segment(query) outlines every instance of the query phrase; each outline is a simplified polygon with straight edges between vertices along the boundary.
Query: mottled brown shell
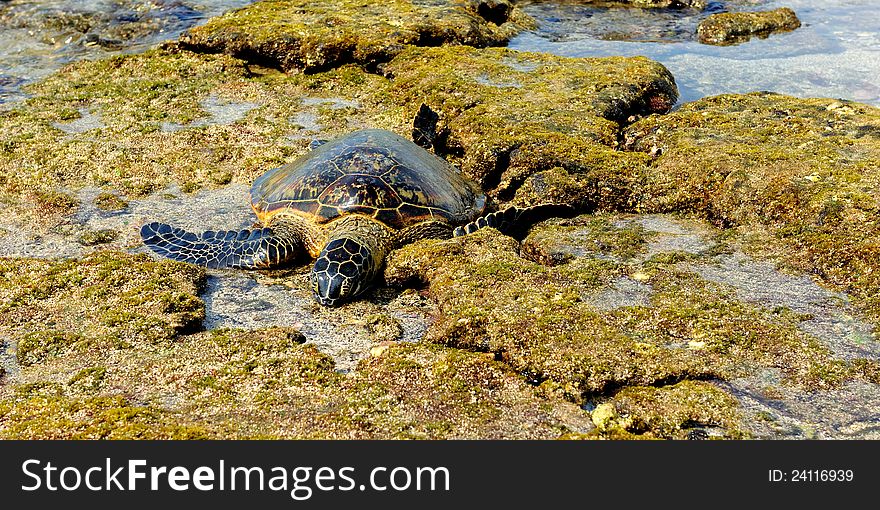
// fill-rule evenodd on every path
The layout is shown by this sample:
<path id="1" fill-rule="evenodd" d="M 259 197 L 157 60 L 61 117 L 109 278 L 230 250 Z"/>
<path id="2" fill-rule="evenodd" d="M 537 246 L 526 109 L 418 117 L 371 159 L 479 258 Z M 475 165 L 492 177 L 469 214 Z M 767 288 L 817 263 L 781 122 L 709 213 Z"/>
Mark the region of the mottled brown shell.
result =
<path id="1" fill-rule="evenodd" d="M 389 131 L 371 129 L 358 131 L 326 143 L 291 163 L 269 171 L 255 180 L 251 190 L 252 206 L 262 222 L 267 225 L 276 214 L 283 212 L 296 214 L 320 224 L 346 214 L 361 213 L 397 229 L 428 220 L 435 220 L 457 225 L 471 221 L 483 213 L 486 198 L 479 188 L 456 172 L 448 163 L 415 144 Z"/>

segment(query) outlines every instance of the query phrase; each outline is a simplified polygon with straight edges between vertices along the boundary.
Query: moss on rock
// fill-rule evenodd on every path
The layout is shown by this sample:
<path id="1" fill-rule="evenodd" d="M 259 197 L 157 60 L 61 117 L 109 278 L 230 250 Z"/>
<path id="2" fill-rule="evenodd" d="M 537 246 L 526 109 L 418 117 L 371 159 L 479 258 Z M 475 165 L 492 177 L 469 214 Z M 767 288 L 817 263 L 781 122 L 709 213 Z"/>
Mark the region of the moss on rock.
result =
<path id="1" fill-rule="evenodd" d="M 80 235 L 78 242 L 84 246 L 92 246 L 110 243 L 117 239 L 119 232 L 112 229 L 103 229 L 95 231 L 87 231 Z"/>
<path id="2" fill-rule="evenodd" d="M 707 4 L 707 0 L 575 0 L 579 3 L 583 3 L 600 6 L 617 7 L 656 8 L 680 8 L 687 7 L 699 9 L 704 9 Z"/>
<path id="3" fill-rule="evenodd" d="M 137 405 L 120 396 L 75 398 L 24 394 L 0 400 L 0 438 L 5 439 L 203 439 L 207 437 L 205 431 L 199 427 L 176 424 L 177 417 L 152 407 Z"/>
<path id="4" fill-rule="evenodd" d="M 88 437 L 131 438 L 193 437 L 242 438 L 554 438 L 564 434 L 589 432 L 592 426 L 587 415 L 573 404 L 541 396 L 507 366 L 482 355 L 438 346 L 413 344 L 391 345 L 382 356 L 364 360 L 353 375 L 336 373 L 332 359 L 306 344 L 301 333 L 284 327 L 253 331 L 219 330 L 181 337 L 178 342 L 165 346 L 149 346 L 136 350 L 113 350 L 101 353 L 72 352 L 51 362 L 52 371 L 71 374 L 66 385 L 44 381 L 47 369 L 24 368 L 20 385 L 0 388 L 0 438 Z M 123 389 L 125 397 L 115 393 Z"/>
<path id="5" fill-rule="evenodd" d="M 133 196 L 144 195 L 176 182 L 185 192 L 235 182 L 250 183 L 257 175 L 306 151 L 310 135 L 295 123 L 296 116 L 313 113 L 326 137 L 366 125 L 367 111 L 381 111 L 364 96 L 386 86 L 386 79 L 349 66 L 318 75 L 292 76 L 266 69 L 252 69 L 239 60 L 223 55 L 202 55 L 170 48 L 94 61 L 82 61 L 69 65 L 28 89 L 32 97 L 14 109 L 0 113 L 0 189 L 11 206 L 68 215 L 77 205 L 73 198 L 56 190 L 96 186 L 108 187 Z M 237 120 L 213 121 L 207 104 L 244 103 L 257 105 Z M 81 133 L 65 133 L 58 126 L 66 120 L 78 118 L 84 109 L 101 118 L 101 126 Z M 125 201 L 110 192 L 99 195 L 94 204 L 105 211 L 125 208 Z M 334 107 L 335 99 L 350 107 Z M 325 96 L 329 106 L 322 106 Z"/>
<path id="6" fill-rule="evenodd" d="M 774 33 L 791 31 L 799 28 L 801 24 L 794 11 L 787 7 L 783 7 L 771 11 L 759 12 L 738 12 L 711 14 L 699 24 L 697 32 L 699 42 L 706 44 L 722 45 L 736 44 L 748 41 L 752 36 L 765 38 Z"/>
<path id="7" fill-rule="evenodd" d="M 449 47 L 433 48 L 407 47 L 386 66 L 389 79 L 350 65 L 315 74 L 287 75 L 222 55 L 197 54 L 172 46 L 140 54 L 72 64 L 29 89 L 32 97 L 17 108 L 0 113 L 0 188 L 6 201 L 25 214 L 36 206 L 21 198 L 31 196 L 60 215 L 72 212 L 76 202 L 60 201 L 57 188 L 73 190 L 86 186 L 108 187 L 131 196 L 147 194 L 174 183 L 186 192 L 233 182 L 250 183 L 258 175 L 305 152 L 311 135 L 327 138 L 363 127 L 382 127 L 408 135 L 422 102 L 440 114 L 434 149 L 506 201 L 530 174 L 560 167 L 573 178 L 581 206 L 613 208 L 634 203 L 631 190 L 644 171 L 649 155 L 616 151 L 619 119 L 669 109 L 677 95 L 672 77 L 662 65 L 643 58 L 572 59 L 492 48 Z M 66 121 L 80 117 L 84 111 L 101 119 L 99 126 L 85 132 L 69 133 L 58 128 Z M 253 105 L 238 120 L 212 121 L 214 108 L 227 103 Z M 523 204 L 553 200 L 542 191 L 548 186 L 536 177 L 516 199 Z M 125 207 L 107 193 L 94 202 L 99 207 Z"/>
<path id="8" fill-rule="evenodd" d="M 617 181 L 629 179 L 627 171 L 645 160 L 640 156 L 615 152 L 619 123 L 634 115 L 667 111 L 677 99 L 677 90 L 671 74 L 660 64 L 641 57 L 618 57 L 575 59 L 493 48 L 479 49 L 464 47 L 420 48 L 409 47 L 383 68 L 393 78 L 388 101 L 406 111 L 405 118 L 413 118 L 423 103 L 437 115 L 435 151 L 446 155 L 486 189 L 494 189 L 504 199 L 509 199 L 518 185 L 533 173 L 557 167 L 597 177 L 621 174 Z"/>
<path id="9" fill-rule="evenodd" d="M 682 381 L 672 385 L 660 387 L 633 386 L 622 389 L 607 402 L 599 405 L 593 412 L 593 419 L 597 424 L 597 432 L 601 435 L 614 437 L 628 433 L 668 439 L 685 439 L 689 437 L 689 431 L 698 428 L 708 428 L 718 430 L 720 436 L 730 438 L 741 438 L 744 434 L 739 428 L 739 402 L 732 396 L 711 383 L 699 381 Z"/>
<path id="10" fill-rule="evenodd" d="M 737 227 L 750 242 L 754 251 L 776 259 L 780 264 L 814 276 L 853 295 L 875 324 L 880 318 L 880 172 L 880 108 L 830 99 L 799 99 L 766 92 L 742 95 L 723 95 L 695 101 L 668 115 L 646 118 L 626 129 L 627 148 L 656 155 L 641 193 L 643 210 L 695 212 L 723 227 Z"/>
<path id="11" fill-rule="evenodd" d="M 69 214 L 76 210 L 79 204 L 75 198 L 66 193 L 54 190 L 39 190 L 28 194 L 26 198 L 32 203 L 33 216 L 39 221 L 47 217 L 55 217 Z"/>
<path id="12" fill-rule="evenodd" d="M 102 192 L 95 198 L 94 203 L 97 208 L 106 211 L 117 211 L 126 209 L 129 205 L 129 203 L 115 194 L 107 192 Z"/>
<path id="13" fill-rule="evenodd" d="M 320 70 L 352 62 L 371 67 L 389 60 L 407 45 L 463 44 L 480 47 L 502 45 L 522 28 L 532 26 L 532 20 L 507 1 L 445 0 L 422 2 L 407 0 L 384 0 L 369 2 L 355 2 L 350 0 L 306 1 L 261 0 L 254 4 L 213 19 L 203 26 L 192 29 L 179 40 L 184 47 L 201 52 L 223 52 L 247 60 L 278 67 L 286 71 L 295 69 Z"/>
<path id="14" fill-rule="evenodd" d="M 607 257 L 619 260 L 631 259 L 644 250 L 647 236 L 644 228 L 637 224 L 623 225 L 615 222 L 615 215 L 600 214 L 589 216 L 581 216 L 571 219 L 562 219 L 550 220 L 536 226 L 523 241 L 521 248 L 522 255 L 529 259 L 544 265 L 558 265 L 580 257 Z"/>
<path id="15" fill-rule="evenodd" d="M 833 357 L 816 339 L 798 329 L 801 318 L 789 312 L 770 310 L 739 301 L 733 289 L 706 281 L 672 261 L 625 259 L 635 243 L 627 239 L 626 226 L 621 226 L 617 246 L 608 246 L 606 253 L 618 251 L 618 258 L 585 249 L 562 264 L 548 268 L 519 257 L 516 243 L 490 229 L 448 241 L 425 241 L 404 247 L 390 256 L 385 274 L 388 283 L 402 285 L 426 285 L 430 296 L 437 302 L 440 315 L 428 334 L 431 341 L 466 349 L 490 352 L 543 386 L 545 390 L 577 400 L 624 386 L 658 384 L 669 380 L 727 378 L 747 373 L 756 366 L 779 368 L 791 383 L 809 389 L 830 387 L 857 376 L 853 367 Z M 621 279 L 634 280 L 651 289 L 646 304 L 611 308 L 593 306 L 593 297 Z M 605 239 L 614 241 L 608 221 L 578 220 L 588 227 L 580 232 L 581 245 L 589 246 Z M 566 227 L 555 226 L 564 236 L 572 234 Z M 533 243 L 541 236 L 533 233 Z"/>
<path id="16" fill-rule="evenodd" d="M 113 252 L 97 252 L 82 259 L 61 262 L 33 259 L 0 259 L 0 296 L 0 332 L 18 342 L 17 356 L 21 365 L 31 365 L 72 350 L 126 346 L 147 343 L 168 342 L 181 332 L 198 329 L 204 316 L 204 303 L 195 295 L 204 282 L 205 274 L 201 268 L 168 261 L 156 261 L 144 255 L 135 256 Z"/>
<path id="17" fill-rule="evenodd" d="M 371 314 L 365 318 L 366 328 L 373 340 L 377 343 L 397 341 L 403 336 L 403 328 L 399 320 L 387 314 Z"/>

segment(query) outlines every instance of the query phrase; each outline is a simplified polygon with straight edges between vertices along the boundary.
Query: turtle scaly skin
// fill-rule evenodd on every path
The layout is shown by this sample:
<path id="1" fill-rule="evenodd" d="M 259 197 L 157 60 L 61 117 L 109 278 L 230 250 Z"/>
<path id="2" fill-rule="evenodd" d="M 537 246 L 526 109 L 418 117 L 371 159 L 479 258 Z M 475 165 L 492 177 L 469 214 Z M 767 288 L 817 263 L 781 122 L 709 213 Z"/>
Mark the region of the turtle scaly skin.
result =
<path id="1" fill-rule="evenodd" d="M 256 179 L 251 190 L 251 204 L 263 228 L 234 231 L 211 231 L 195 234 L 159 222 L 142 226 L 141 235 L 146 245 L 161 256 L 213 268 L 233 268 L 256 269 L 283 266 L 305 252 L 316 259 L 310 276 L 315 297 L 323 305 L 333 306 L 357 296 L 368 288 L 381 269 L 386 255 L 394 247 L 424 238 L 446 238 L 466 234 L 488 226 L 510 231 L 530 213 L 551 211 L 543 207 L 521 209 L 511 208 L 488 214 L 486 197 L 477 186 L 459 174 L 451 165 L 412 142 L 388 131 L 371 129 L 358 131 L 329 142 L 315 145 L 313 150 L 293 162 L 267 172 Z"/>

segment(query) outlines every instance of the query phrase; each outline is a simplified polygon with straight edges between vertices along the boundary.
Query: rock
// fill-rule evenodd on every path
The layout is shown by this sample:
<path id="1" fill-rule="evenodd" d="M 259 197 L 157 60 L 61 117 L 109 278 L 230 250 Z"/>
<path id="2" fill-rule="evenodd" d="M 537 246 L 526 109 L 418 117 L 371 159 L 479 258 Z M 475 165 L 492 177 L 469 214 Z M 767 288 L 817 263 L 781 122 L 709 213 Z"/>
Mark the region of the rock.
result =
<path id="1" fill-rule="evenodd" d="M 388 342 L 393 342 L 399 340 L 403 334 L 403 329 L 399 320 L 391 316 L 383 314 L 374 314 L 366 317 L 366 327 L 368 332 L 375 342 L 382 344 Z"/>
<path id="2" fill-rule="evenodd" d="M 126 209 L 129 204 L 123 199 L 112 193 L 104 192 L 98 195 L 94 200 L 95 205 L 100 209 L 106 211 L 118 211 Z"/>
<path id="3" fill-rule="evenodd" d="M 378 64 L 388 61 L 408 45 L 437 46 L 443 44 L 463 44 L 479 47 L 503 45 L 509 38 L 523 28 L 531 26 L 531 20 L 506 0 L 476 1 L 439 0 L 428 2 L 418 2 L 407 0 L 383 0 L 369 3 L 340 0 L 317 2 L 302 0 L 293 1 L 261 0 L 249 6 L 213 19 L 203 26 L 194 28 L 180 38 L 182 47 L 202 52 L 221 52 L 287 71 L 296 69 L 321 70 L 352 62 L 375 68 Z"/>
<path id="4" fill-rule="evenodd" d="M 370 348 L 370 355 L 374 357 L 378 357 L 382 356 L 386 352 L 387 352 L 390 346 L 395 344 L 393 342 L 382 342 Z"/>
<path id="5" fill-rule="evenodd" d="M 337 374 L 331 359 L 311 346 L 301 344 L 301 335 L 282 327 L 256 331 L 220 330 L 184 336 L 170 345 L 146 345 L 137 349 L 107 349 L 100 353 L 69 352 L 51 361 L 26 367 L 17 383 L 0 385 L 0 437 L 5 438 L 323 438 L 327 439 L 408 438 L 498 438 L 551 439 L 564 434 L 589 432 L 593 427 L 585 413 L 569 402 L 544 399 L 504 364 L 486 359 L 482 355 L 428 345 L 393 345 L 380 356 L 364 360 L 354 375 Z M 48 374 L 56 374 L 60 381 L 46 380 Z"/>
<path id="6" fill-rule="evenodd" d="M 243 61 L 221 55 L 203 55 L 171 48 L 103 60 L 77 62 L 31 88 L 34 98 L 14 110 L 0 112 L 0 133 L 5 141 L 0 156 L 0 190 L 15 197 L 32 188 L 54 193 L 60 187 L 75 189 L 88 185 L 107 186 L 131 196 L 145 195 L 175 182 L 185 192 L 231 183 L 250 184 L 256 176 L 306 151 L 309 140 L 317 134 L 295 120 L 309 115 L 323 139 L 361 127 L 382 127 L 409 136 L 420 105 L 436 113 L 433 147 L 504 200 L 513 198 L 515 189 L 530 175 L 557 166 L 579 177 L 577 206 L 612 208 L 633 202 L 629 190 L 651 157 L 643 154 L 616 151 L 620 121 L 630 116 L 666 111 L 677 97 L 674 81 L 664 66 L 644 58 L 571 59 L 492 48 L 477 49 L 464 46 L 435 48 L 409 47 L 385 66 L 390 78 L 371 74 L 352 64 L 323 73 L 289 76 L 268 69 L 254 75 Z M 232 122 L 208 122 L 210 106 L 223 102 L 250 104 L 248 111 Z M 58 126 L 80 118 L 85 110 L 102 121 L 86 132 L 63 132 Z M 553 194 L 536 188 L 537 180 L 516 199 L 525 204 L 554 200 Z M 162 130 L 173 123 L 180 129 Z"/>
<path id="7" fill-rule="evenodd" d="M 92 246 L 110 243 L 117 239 L 119 234 L 116 230 L 110 229 L 102 229 L 97 231 L 87 231 L 81 235 L 78 241 L 84 246 Z"/>
<path id="8" fill-rule="evenodd" d="M 604 6 L 617 7 L 619 6 L 641 8 L 687 8 L 704 9 L 709 1 L 705 0 L 586 0 L 582 3 Z"/>
<path id="9" fill-rule="evenodd" d="M 876 324 L 880 321 L 880 259 L 877 241 L 880 231 L 880 109 L 861 104 L 828 99 L 801 99 L 768 93 L 725 95 L 695 101 L 668 115 L 646 118 L 626 128 L 624 138 L 627 149 L 647 152 L 653 147 L 662 147 L 662 154 L 655 158 L 645 182 L 640 208 L 647 211 L 690 211 L 725 227 L 735 227 L 751 239 L 752 250 L 791 269 L 815 276 L 832 287 L 850 292 L 866 315 Z"/>
<path id="10" fill-rule="evenodd" d="M 637 224 L 624 227 L 614 224 L 605 214 L 595 216 L 581 216 L 571 219 L 550 220 L 539 225 L 532 229 L 522 243 L 521 252 L 523 256 L 544 265 L 556 265 L 568 262 L 575 258 L 593 256 L 598 258 L 605 257 L 615 260 L 623 260 L 630 259 L 645 248 L 646 242 L 645 231 Z"/>
<path id="11" fill-rule="evenodd" d="M 614 426 L 614 422 L 619 416 L 613 404 L 609 403 L 601 403 L 591 412 L 591 420 L 600 432 L 603 432 L 610 429 Z"/>
<path id="12" fill-rule="evenodd" d="M 783 7 L 771 11 L 759 12 L 734 12 L 713 14 L 709 16 L 700 23 L 697 30 L 698 39 L 702 44 L 725 45 L 736 44 L 748 41 L 753 36 L 765 38 L 774 33 L 791 31 L 799 28 L 801 24 L 794 11 L 789 8 Z"/>
<path id="13" fill-rule="evenodd" d="M 670 381 L 726 381 L 770 368 L 781 370 L 781 381 L 805 392 L 834 388 L 849 381 L 877 381 L 868 366 L 878 365 L 868 349 L 855 358 L 839 352 L 834 342 L 811 335 L 807 318 L 778 305 L 744 301 L 730 284 L 705 280 L 695 270 L 695 263 L 714 264 L 724 251 L 716 248 L 695 252 L 647 250 L 648 240 L 671 230 L 657 217 L 586 216 L 568 220 L 551 221 L 536 227 L 523 243 L 539 253 L 565 247 L 565 256 L 545 267 L 519 257 L 516 243 L 490 230 L 447 241 L 423 241 L 400 249 L 389 256 L 385 277 L 390 284 L 423 287 L 438 307 L 438 316 L 428 332 L 427 340 L 461 349 L 492 353 L 519 373 L 524 373 L 546 393 L 578 402 L 603 401 L 628 394 L 621 389 L 670 385 Z M 686 383 L 646 399 L 631 400 L 630 421 L 608 433 L 608 438 L 635 434 L 650 437 L 678 437 L 687 434 L 689 419 L 724 437 L 740 437 L 747 429 L 734 411 L 737 401 L 725 390 L 701 383 Z M 653 404 L 655 398 L 678 402 L 682 406 Z M 658 235 L 641 226 L 663 227 Z M 859 339 L 844 340 L 851 345 Z"/>
<path id="14" fill-rule="evenodd" d="M 128 346 L 171 342 L 177 334 L 198 329 L 204 316 L 204 304 L 196 295 L 205 278 L 203 269 L 168 261 L 156 261 L 144 255 L 135 256 L 113 252 L 97 252 L 82 259 L 56 262 L 34 259 L 10 258 L 0 259 L 2 299 L 0 303 L 0 333 L 17 345 L 17 357 L 21 365 L 31 365 L 73 350 L 99 351 L 110 346 Z"/>
<path id="15" fill-rule="evenodd" d="M 143 40 L 160 33 L 174 32 L 191 24 L 203 14 L 180 2 L 170 2 L 158 0 L 121 0 L 100 5 L 78 5 L 69 2 L 60 6 L 54 5 L 62 2 L 25 2 L 13 3 L 0 10 L 0 26 L 9 29 L 25 29 L 47 44 L 76 41 L 86 45 L 96 45 L 115 50 L 119 49 L 126 43 L 139 39 Z"/>
<path id="16" fill-rule="evenodd" d="M 633 161 L 645 162 L 642 155 L 615 152 L 619 124 L 632 115 L 666 112 L 677 99 L 677 90 L 671 74 L 660 64 L 641 57 L 629 58 L 621 57 L 574 59 L 492 48 L 482 49 L 460 46 L 435 48 L 407 48 L 383 68 L 392 78 L 387 101 L 405 110 L 407 118 L 413 119 L 423 103 L 437 114 L 435 150 L 460 166 L 464 172 L 500 198 L 509 200 L 520 183 L 533 173 L 558 166 L 572 172 L 606 176 L 620 174 L 620 179 L 630 179 Z M 555 198 L 545 194 L 544 201 Z"/>
<path id="17" fill-rule="evenodd" d="M 600 404 L 593 413 L 594 424 L 596 420 L 596 412 L 605 405 L 613 409 L 605 413 L 608 417 L 603 425 L 596 424 L 598 429 L 607 428 L 616 425 L 631 433 L 643 433 L 647 431 L 656 436 L 669 439 L 688 439 L 692 432 L 697 430 L 698 437 L 705 434 L 705 428 L 709 428 L 717 434 L 733 438 L 741 437 L 744 433 L 739 429 L 742 420 L 737 399 L 711 383 L 699 381 L 683 381 L 668 386 L 656 387 L 628 387 L 621 390 L 607 403 Z M 626 421 L 620 420 L 616 423 L 607 423 L 618 415 L 627 416 Z"/>

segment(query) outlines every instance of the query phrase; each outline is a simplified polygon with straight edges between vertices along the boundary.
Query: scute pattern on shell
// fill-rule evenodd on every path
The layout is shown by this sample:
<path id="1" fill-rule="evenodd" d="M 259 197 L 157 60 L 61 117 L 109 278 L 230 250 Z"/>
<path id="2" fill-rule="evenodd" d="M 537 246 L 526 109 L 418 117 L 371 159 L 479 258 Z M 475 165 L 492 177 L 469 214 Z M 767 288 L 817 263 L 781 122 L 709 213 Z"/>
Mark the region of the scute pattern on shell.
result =
<path id="1" fill-rule="evenodd" d="M 270 171 L 256 179 L 251 190 L 252 206 L 263 224 L 270 224 L 274 216 L 281 212 L 294 213 L 320 224 L 346 214 L 361 213 L 397 229 L 426 220 L 434 220 L 457 224 L 466 223 L 482 213 L 486 202 L 485 195 L 473 184 L 457 173 L 448 163 L 408 140 L 388 131 L 372 129 L 358 131 L 324 144 L 293 162 Z"/>

